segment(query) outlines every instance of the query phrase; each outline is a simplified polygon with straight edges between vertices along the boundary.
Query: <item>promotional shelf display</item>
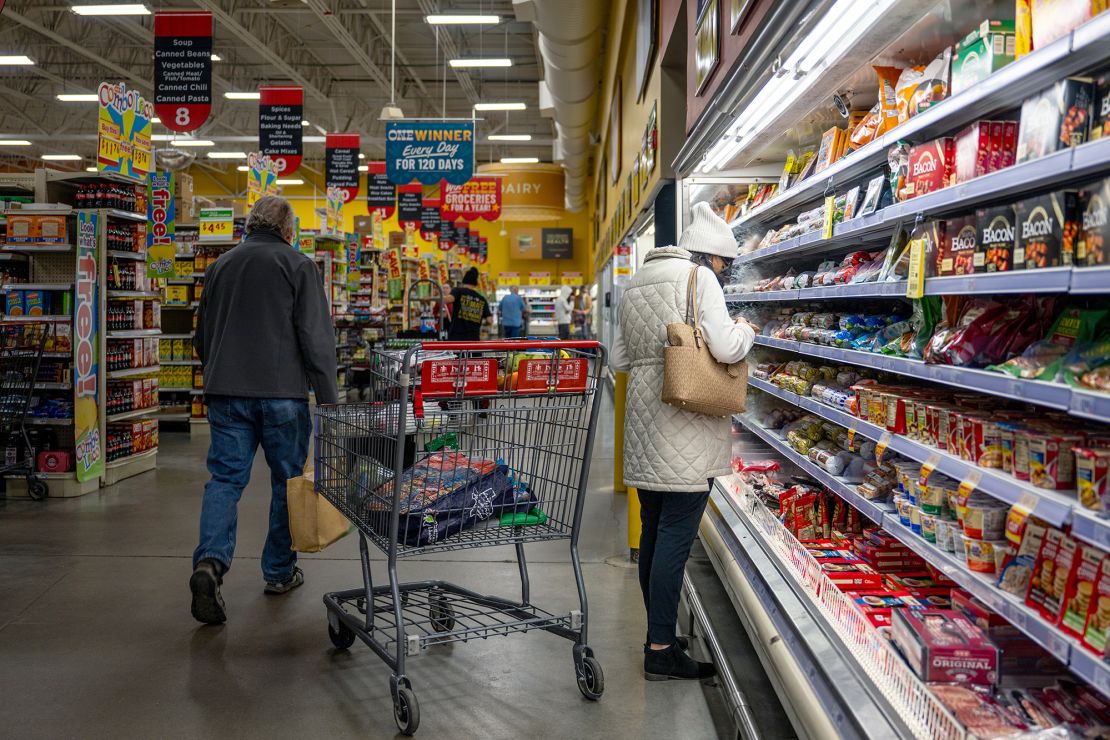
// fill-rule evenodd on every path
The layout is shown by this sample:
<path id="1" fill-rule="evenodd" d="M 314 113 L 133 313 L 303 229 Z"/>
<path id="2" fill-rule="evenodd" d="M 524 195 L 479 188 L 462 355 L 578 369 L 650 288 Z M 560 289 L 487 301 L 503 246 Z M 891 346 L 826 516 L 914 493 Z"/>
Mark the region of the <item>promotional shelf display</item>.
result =
<path id="1" fill-rule="evenodd" d="M 725 290 L 729 309 L 761 327 L 751 354 L 749 410 L 734 423 L 756 445 L 735 462 L 740 475 L 713 494 L 746 516 L 745 538 L 753 533 L 784 557 L 777 566 L 818 596 L 811 608 L 833 622 L 853 665 L 917 737 L 991 736 L 1052 728 L 1073 710 L 1079 727 L 1106 725 L 1110 680 L 1103 609 L 1110 601 L 1102 572 L 1110 544 L 1110 263 L 1105 256 L 1110 149 L 1103 133 L 1110 66 L 1110 14 L 1082 14 L 1069 24 L 1039 3 L 1018 23 L 989 3 L 971 3 L 943 19 L 908 2 L 891 2 L 853 28 L 866 39 L 814 63 L 803 51 L 818 42 L 805 38 L 782 66 L 798 87 L 755 112 L 739 108 L 734 141 L 727 133 L 681 186 L 686 205 L 705 200 L 732 226 L 740 247 Z M 859 649 L 861 618 L 921 688 L 907 705 L 890 687 L 914 683 L 892 675 L 887 653 Z M 815 90 L 853 88 L 843 119 Z M 970 667 L 945 656 L 946 638 L 957 635 Z M 900 27 L 883 45 L 867 37 L 867 28 L 888 28 L 897 17 Z M 833 580 L 836 603 L 825 601 L 825 576 Z M 779 175 L 749 164 L 783 162 Z M 812 30 L 828 32 L 834 11 Z"/>

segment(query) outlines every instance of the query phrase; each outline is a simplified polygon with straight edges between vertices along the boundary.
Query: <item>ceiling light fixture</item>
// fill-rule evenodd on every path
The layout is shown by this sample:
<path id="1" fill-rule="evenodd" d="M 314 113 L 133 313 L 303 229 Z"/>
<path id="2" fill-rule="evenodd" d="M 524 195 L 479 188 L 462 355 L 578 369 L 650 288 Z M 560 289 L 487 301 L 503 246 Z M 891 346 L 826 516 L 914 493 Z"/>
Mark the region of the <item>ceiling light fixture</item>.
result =
<path id="1" fill-rule="evenodd" d="M 79 161 L 83 159 L 81 155 L 75 154 L 45 154 L 41 156 L 41 160 L 52 161 Z"/>
<path id="2" fill-rule="evenodd" d="M 210 61 L 217 62 L 222 61 L 222 59 L 219 54 L 212 53 L 210 57 Z"/>
<path id="3" fill-rule="evenodd" d="M 63 94 L 65 93 L 56 95 L 56 99 L 62 102 L 99 102 L 99 97 L 96 93 L 74 94 Z"/>
<path id="4" fill-rule="evenodd" d="M 241 165 L 236 167 L 236 170 L 240 172 L 247 172 L 251 169 L 247 166 L 245 165 Z"/>
<path id="5" fill-rule="evenodd" d="M 500 23 L 500 17 L 495 15 L 459 14 L 453 15 L 447 14 L 425 15 L 425 22 L 432 25 L 453 25 L 457 24 L 466 25 L 491 24 L 496 24 Z"/>
<path id="6" fill-rule="evenodd" d="M 326 142 L 326 136 L 302 136 L 302 143 L 322 143 Z"/>
<path id="7" fill-rule="evenodd" d="M 171 145 L 182 147 L 206 147 L 215 146 L 214 142 L 210 140 L 186 138 L 174 138 L 170 140 Z"/>
<path id="8" fill-rule="evenodd" d="M 213 159 L 247 159 L 247 154 L 243 152 L 219 151 L 212 152 L 208 152 L 206 156 Z"/>
<path id="9" fill-rule="evenodd" d="M 170 134 L 153 134 L 151 137 L 152 141 L 159 142 L 166 142 L 173 141 L 177 136 Z"/>
<path id="10" fill-rule="evenodd" d="M 386 121 L 404 119 L 404 113 L 396 103 L 395 95 L 396 81 L 395 71 L 396 65 L 396 45 L 397 41 L 396 30 L 396 0 L 391 0 L 390 31 L 390 101 L 381 109 L 379 120 Z"/>
<path id="11" fill-rule="evenodd" d="M 91 167 L 86 167 L 84 171 L 92 173 L 96 173 L 100 170 L 95 166 L 89 166 Z"/>
<path id="12" fill-rule="evenodd" d="M 239 91 L 227 91 L 223 94 L 225 98 L 231 100 L 260 100 L 260 93 L 256 91 L 255 92 Z"/>
<path id="13" fill-rule="evenodd" d="M 507 141 L 524 142 L 531 141 L 533 135 L 529 134 L 492 134 L 486 137 L 488 141 Z"/>
<path id="14" fill-rule="evenodd" d="M 359 153 L 358 157 L 360 160 L 364 160 L 366 157 L 367 156 L 363 153 Z"/>
<path id="15" fill-rule="evenodd" d="M 499 159 L 502 164 L 534 164 L 539 162 L 538 157 L 507 157 Z"/>
<path id="16" fill-rule="evenodd" d="M 307 127 L 311 125 L 309 121 L 307 120 L 302 119 L 301 124 L 302 127 Z"/>
<path id="17" fill-rule="evenodd" d="M 71 5 L 71 10 L 78 15 L 89 16 L 114 16 L 137 15 L 149 15 L 151 11 L 144 4 L 130 4 L 125 3 L 121 4 Z"/>
<path id="18" fill-rule="evenodd" d="M 449 65 L 453 68 L 473 68 L 496 67 L 512 67 L 512 60 L 508 58 L 460 58 L 449 60 Z"/>
<path id="19" fill-rule="evenodd" d="M 358 171 L 361 172 L 368 172 L 369 170 L 369 166 L 367 165 L 362 165 L 358 166 Z"/>
<path id="20" fill-rule="evenodd" d="M 502 102 L 498 103 L 476 103 L 473 110 L 480 111 L 517 111 L 526 109 L 526 104 L 523 102 Z"/>
<path id="21" fill-rule="evenodd" d="M 153 124 L 161 124 L 161 119 L 157 116 L 153 118 L 152 117 L 151 122 Z"/>
<path id="22" fill-rule="evenodd" d="M 27 140 L 17 139 L 0 139 L 0 146 L 32 146 L 31 142 Z"/>
<path id="23" fill-rule="evenodd" d="M 290 186 L 303 185 L 305 180 L 299 178 L 279 178 L 275 181 L 277 185 L 286 186 Z"/>
<path id="24" fill-rule="evenodd" d="M 27 55 L 0 55 L 0 65 L 5 66 L 9 66 L 22 65 L 20 66 L 34 65 L 34 63 Z"/>

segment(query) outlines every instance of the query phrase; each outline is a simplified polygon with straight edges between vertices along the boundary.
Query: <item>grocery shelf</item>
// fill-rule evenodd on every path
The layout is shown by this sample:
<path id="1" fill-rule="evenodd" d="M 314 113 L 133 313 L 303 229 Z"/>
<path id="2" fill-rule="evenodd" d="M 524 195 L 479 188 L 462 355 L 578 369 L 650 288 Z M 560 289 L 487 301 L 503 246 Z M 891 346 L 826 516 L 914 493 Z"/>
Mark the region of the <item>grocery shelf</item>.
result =
<path id="1" fill-rule="evenodd" d="M 194 337 L 194 333 L 190 332 L 190 333 L 163 334 L 159 337 L 162 339 L 191 339 Z"/>
<path id="2" fill-rule="evenodd" d="M 123 378 L 153 374 L 159 371 L 159 364 L 149 366 L 126 368 L 106 371 L 108 380 Z"/>
<path id="3" fill-rule="evenodd" d="M 26 254 L 43 253 L 60 253 L 71 252 L 75 249 L 74 245 L 6 245 L 1 252 Z"/>
<path id="4" fill-rule="evenodd" d="M 1110 394 L 1075 389 L 1071 390 L 1071 400 L 1068 409 L 1072 414 L 1097 421 L 1106 422 L 1110 417 Z"/>
<path id="5" fill-rule="evenodd" d="M 209 423 L 206 418 L 192 417 L 188 420 L 190 424 L 201 425 L 206 425 Z"/>
<path id="6" fill-rule="evenodd" d="M 198 366 L 203 363 L 199 360 L 164 360 L 159 363 L 163 366 Z"/>
<path id="7" fill-rule="evenodd" d="M 71 320 L 71 315 L 46 315 L 44 316 L 4 316 L 0 317 L 0 322 L 5 323 L 14 323 L 67 322 Z"/>
<path id="8" fill-rule="evenodd" d="M 105 463 L 105 472 L 103 478 L 103 485 L 111 485 L 127 478 L 155 468 L 158 448 L 156 448 L 131 455 L 127 457 Z"/>
<path id="9" fill-rule="evenodd" d="M 1097 267 L 1077 268 L 1072 272 L 1070 292 L 1078 294 L 1110 293 L 1110 264 Z M 1110 138 L 1105 141 L 1110 142 Z"/>
<path id="10" fill-rule="evenodd" d="M 117 208 L 96 208 L 92 210 L 102 211 L 110 218 L 117 218 L 123 221 L 139 221 L 146 223 L 146 213 L 136 213 L 133 211 L 122 211 Z"/>
<path id="11" fill-rule="evenodd" d="M 1037 516 L 1055 526 L 1064 526 L 1070 519 L 1077 502 L 1075 497 L 1039 488 L 1028 482 L 1021 481 L 999 469 L 985 468 L 901 435 L 893 435 L 884 428 L 808 397 L 785 391 L 766 381 L 750 377 L 750 385 L 789 403 L 856 432 L 874 441 L 886 441 L 888 450 L 921 463 L 933 461 L 935 470 L 958 481 L 966 480 L 970 475 L 979 475 L 979 480 L 974 488 L 1011 505 L 1020 503 Z"/>
<path id="12" fill-rule="evenodd" d="M 15 290 L 39 290 L 46 291 L 67 290 L 72 289 L 74 283 L 10 283 L 0 286 L 0 291 L 5 292 Z"/>
<path id="13" fill-rule="evenodd" d="M 159 412 L 156 416 L 161 421 L 188 421 L 191 417 L 190 412 L 186 411 L 184 412 Z"/>
<path id="14" fill-rule="evenodd" d="M 181 278 L 170 278 L 164 281 L 169 285 L 192 285 L 194 280 L 190 277 L 183 277 Z"/>
<path id="15" fill-rule="evenodd" d="M 140 261 L 146 261 L 146 255 L 142 253 L 126 250 L 107 250 L 107 256 L 118 259 Z"/>
<path id="16" fill-rule="evenodd" d="M 156 414 L 160 408 L 158 405 L 149 407 L 107 415 L 106 420 L 110 423 L 138 417 L 149 416 Z"/>
<path id="17" fill-rule="evenodd" d="M 1110 271 L 1099 275 L 1101 280 L 1091 278 L 1087 273 L 1099 273 L 1100 269 L 1086 268 L 1057 267 L 1044 269 L 975 274 L 964 276 L 931 277 L 925 280 L 924 291 L 926 295 L 1049 293 L 1081 292 L 1086 293 L 1110 293 Z M 906 297 L 907 281 L 845 284 L 799 289 L 764 291 L 734 292 L 725 294 L 727 303 L 791 301 L 838 298 Z M 1072 288 L 1078 282 L 1081 287 L 1078 291 Z"/>
<path id="18" fill-rule="evenodd" d="M 1066 385 L 1050 382 L 1014 378 L 1004 373 L 985 370 L 924 363 L 918 360 L 770 337 L 760 335 L 755 338 L 755 344 L 794 352 L 809 356 L 890 372 L 923 380 L 928 380 L 965 389 L 1023 401 L 1066 411 L 1072 407 L 1074 391 Z"/>
<path id="19" fill-rule="evenodd" d="M 72 359 L 72 352 L 42 352 L 42 359 Z"/>
<path id="20" fill-rule="evenodd" d="M 161 293 L 157 291 L 145 291 L 129 290 L 109 289 L 106 296 L 110 299 L 114 298 L 127 299 L 160 299 Z"/>
<path id="21" fill-rule="evenodd" d="M 72 390 L 72 383 L 62 382 L 40 382 L 36 381 L 33 385 L 34 390 Z"/>
<path id="22" fill-rule="evenodd" d="M 25 420 L 27 424 L 36 425 L 67 426 L 73 423 L 73 418 L 40 417 L 32 416 L 27 416 Z"/>
<path id="23" fill-rule="evenodd" d="M 112 339 L 119 339 L 136 338 L 156 336 L 160 336 L 161 329 L 154 328 L 150 329 L 113 330 L 107 331 L 107 338 Z"/>

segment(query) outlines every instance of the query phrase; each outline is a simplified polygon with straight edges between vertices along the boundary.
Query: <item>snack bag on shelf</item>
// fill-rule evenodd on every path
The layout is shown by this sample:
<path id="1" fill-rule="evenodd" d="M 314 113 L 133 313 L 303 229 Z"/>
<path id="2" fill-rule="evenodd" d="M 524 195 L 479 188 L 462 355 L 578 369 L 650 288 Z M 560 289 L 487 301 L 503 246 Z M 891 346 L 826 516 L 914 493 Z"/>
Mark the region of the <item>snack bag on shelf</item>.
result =
<path id="1" fill-rule="evenodd" d="M 847 144 L 849 150 L 854 151 L 870 143 L 877 137 L 882 121 L 882 102 L 877 102 L 851 130 Z"/>
<path id="2" fill-rule="evenodd" d="M 1001 364 L 991 365 L 986 368 L 1010 374 L 1015 378 L 1053 380 L 1057 378 L 1069 350 L 1081 343 L 1089 342 L 1099 331 L 1110 311 L 1103 309 L 1091 309 L 1069 308 L 1060 313 L 1053 323 L 1046 337 L 1029 345 L 1020 356 L 1013 357 Z"/>
<path id="3" fill-rule="evenodd" d="M 1083 390 L 1110 393 L 1110 338 L 1088 343 L 1077 344 L 1064 359 L 1058 379 L 1073 387 Z"/>
<path id="4" fill-rule="evenodd" d="M 918 84 L 924 80 L 924 66 L 914 66 L 902 70 L 895 85 L 895 91 L 899 124 L 904 123 L 911 117 L 912 98 L 917 88 Z"/>
<path id="5" fill-rule="evenodd" d="M 1064 605 L 1065 591 L 1075 559 L 1077 545 L 1069 536 L 1054 528 L 1050 528 L 1046 533 L 1035 563 L 1025 601 L 1051 624 L 1058 624 Z"/>
<path id="6" fill-rule="evenodd" d="M 875 132 L 872 138 L 879 136 L 897 126 L 899 122 L 899 109 L 896 85 L 903 70 L 895 67 L 874 66 L 873 68 L 878 78 L 879 84 L 878 103 L 879 109 L 879 121 Z"/>

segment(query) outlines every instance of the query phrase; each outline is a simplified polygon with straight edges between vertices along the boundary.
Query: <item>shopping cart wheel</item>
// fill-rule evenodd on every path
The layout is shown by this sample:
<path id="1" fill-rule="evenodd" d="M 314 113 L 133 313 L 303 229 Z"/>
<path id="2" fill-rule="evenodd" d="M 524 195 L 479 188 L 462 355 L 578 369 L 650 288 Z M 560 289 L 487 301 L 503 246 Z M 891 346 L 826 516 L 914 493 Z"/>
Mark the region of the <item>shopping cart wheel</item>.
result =
<path id="1" fill-rule="evenodd" d="M 430 603 L 429 614 L 430 621 L 433 628 L 436 632 L 450 632 L 455 626 L 455 617 L 453 611 L 449 605 L 441 599 L 432 599 Z"/>
<path id="2" fill-rule="evenodd" d="M 49 492 L 48 485 L 45 481 L 35 478 L 27 478 L 27 488 L 29 497 L 33 500 L 40 501 L 46 498 Z"/>
<path id="3" fill-rule="evenodd" d="M 348 650 L 353 644 L 356 637 L 355 633 L 343 623 L 339 621 L 338 629 L 329 624 L 328 629 L 328 633 L 332 643 L 338 650 Z"/>
<path id="4" fill-rule="evenodd" d="M 399 686 L 394 697 L 394 713 L 395 721 L 401 733 L 408 736 L 414 735 L 419 725 L 420 718 L 419 713 L 419 706 L 413 691 L 408 686 Z"/>
<path id="5" fill-rule="evenodd" d="M 604 677 L 602 669 L 598 661 L 592 656 L 583 656 L 576 665 L 577 683 L 580 690 L 584 697 L 592 701 L 599 700 L 604 690 Z"/>

